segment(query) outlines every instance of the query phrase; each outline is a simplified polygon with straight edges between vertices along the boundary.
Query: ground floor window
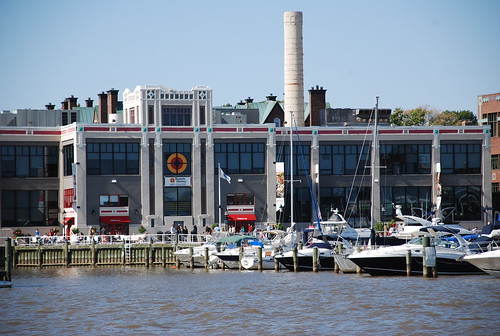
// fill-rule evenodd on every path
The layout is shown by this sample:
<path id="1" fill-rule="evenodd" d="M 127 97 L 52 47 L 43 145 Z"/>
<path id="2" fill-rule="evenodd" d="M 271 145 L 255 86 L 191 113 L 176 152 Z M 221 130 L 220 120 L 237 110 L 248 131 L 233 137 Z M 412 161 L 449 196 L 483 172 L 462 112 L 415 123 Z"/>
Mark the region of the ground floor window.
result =
<path id="1" fill-rule="evenodd" d="M 192 212 L 192 205 L 191 207 L 192 199 L 192 193 L 190 187 L 164 187 L 164 216 L 191 216 Z"/>
<path id="2" fill-rule="evenodd" d="M 356 227 L 365 226 L 369 223 L 369 218 L 371 214 L 371 187 L 357 187 L 351 188 L 333 187 L 331 188 L 321 188 L 320 193 L 320 209 L 323 220 L 327 220 L 334 210 L 338 210 L 352 226 Z"/>
<path id="3" fill-rule="evenodd" d="M 2 227 L 22 227 L 45 226 L 58 226 L 58 190 L 2 190 L 2 210 L 1 214 L 2 220 Z"/>
<path id="4" fill-rule="evenodd" d="M 395 218 L 395 205 L 400 205 L 402 209 L 402 213 L 405 215 L 414 215 L 419 217 L 430 218 L 435 210 L 435 205 L 432 201 L 432 194 L 430 186 L 407 186 L 403 187 L 381 187 L 381 219 L 384 221 L 388 221 Z"/>
<path id="5" fill-rule="evenodd" d="M 481 220 L 481 186 L 442 186 L 442 209 L 449 209 L 449 211 L 455 210 L 451 214 L 451 220 Z"/>
<path id="6" fill-rule="evenodd" d="M 100 226 L 100 234 L 103 235 L 120 235 L 120 234 L 124 235 L 128 235 L 129 233 L 129 223 L 101 223 Z"/>
<path id="7" fill-rule="evenodd" d="M 311 221 L 315 221 L 313 214 L 313 211 L 310 190 L 309 192 L 309 188 L 294 188 L 294 197 L 293 201 L 294 205 L 293 213 L 294 211 L 293 221 L 297 223 L 301 222 L 306 223 L 310 223 Z M 282 209 L 278 209 L 277 217 L 279 222 L 286 224 L 290 224 L 291 220 L 291 202 L 290 193 L 286 191 L 285 196 L 285 205 Z"/>

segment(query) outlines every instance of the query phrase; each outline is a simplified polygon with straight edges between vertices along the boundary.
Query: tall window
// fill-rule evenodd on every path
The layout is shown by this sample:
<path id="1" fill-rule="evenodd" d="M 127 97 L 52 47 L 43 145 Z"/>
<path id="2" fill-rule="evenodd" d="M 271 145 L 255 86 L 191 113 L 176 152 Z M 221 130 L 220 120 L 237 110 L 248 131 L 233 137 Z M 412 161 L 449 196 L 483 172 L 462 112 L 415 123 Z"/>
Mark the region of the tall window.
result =
<path id="1" fill-rule="evenodd" d="M 265 143 L 219 143 L 215 145 L 215 165 L 219 164 L 226 174 L 263 174 L 265 165 Z"/>
<path id="2" fill-rule="evenodd" d="M 389 220 L 394 218 L 395 212 L 394 206 L 399 204 L 402 208 L 402 213 L 406 215 L 416 215 L 420 217 L 428 217 L 434 209 L 433 210 L 431 187 L 429 186 L 408 186 L 404 187 L 381 187 L 381 194 L 382 216 L 382 220 Z"/>
<path id="3" fill-rule="evenodd" d="M 12 177 L 16 177 L 20 178 L 27 177 L 58 177 L 58 163 L 59 155 L 58 146 L 1 146 L 1 177 L 5 178 Z"/>
<path id="4" fill-rule="evenodd" d="M 496 154 L 491 156 L 491 169 L 495 170 L 498 169 L 499 169 L 499 159 L 500 155 Z"/>
<path id="5" fill-rule="evenodd" d="M 191 143 L 163 143 L 163 175 L 191 175 Z"/>
<path id="6" fill-rule="evenodd" d="M 163 143 L 163 176 L 187 176 L 191 175 L 191 143 Z M 169 186 L 163 188 L 164 192 L 164 203 L 163 208 L 164 212 L 164 216 L 190 216 L 192 212 L 191 206 L 192 198 L 192 192 L 191 187 L 183 187 Z"/>
<path id="7" fill-rule="evenodd" d="M 72 175 L 72 163 L 74 163 L 74 148 L 72 143 L 71 145 L 69 145 L 63 146 L 63 166 L 64 176 L 68 176 Z"/>
<path id="8" fill-rule="evenodd" d="M 154 124 L 154 105 L 148 105 L 148 124 L 150 125 Z"/>
<path id="9" fill-rule="evenodd" d="M 125 175 L 132 174 L 139 174 L 139 143 L 88 143 L 86 147 L 87 149 L 87 171 L 88 175 L 112 175 L 121 174 Z"/>
<path id="10" fill-rule="evenodd" d="M 370 169 L 366 168 L 370 166 L 370 145 L 344 145 L 322 144 L 320 146 L 320 175 L 359 175 L 370 174 Z"/>
<path id="11" fill-rule="evenodd" d="M 294 176 L 299 176 L 297 175 L 306 176 L 310 173 L 310 143 L 302 143 L 302 147 L 297 144 L 293 144 L 292 151 L 293 149 L 293 172 Z M 284 162 L 285 175 L 290 176 L 290 143 L 280 143 L 277 150 L 276 159 L 279 162 Z"/>
<path id="12" fill-rule="evenodd" d="M 443 186 L 442 191 L 442 208 L 454 208 L 453 219 L 456 220 L 481 220 L 481 190 L 480 186 Z"/>
<path id="13" fill-rule="evenodd" d="M 58 190 L 2 190 L 2 210 L 1 214 L 3 227 L 18 227 L 41 226 L 53 226 L 58 225 Z"/>
<path id="14" fill-rule="evenodd" d="M 191 209 L 191 188 L 187 187 L 165 187 L 164 190 L 164 216 L 190 216 L 192 212 Z"/>
<path id="15" fill-rule="evenodd" d="M 312 203 L 309 188 L 294 187 L 294 222 L 300 222 L 309 223 L 314 220 L 312 209 Z M 291 218 L 291 207 L 289 206 L 290 202 L 290 194 L 288 191 L 285 195 L 285 205 L 282 212 L 278 215 L 278 220 L 284 223 L 290 224 Z"/>
<path id="16" fill-rule="evenodd" d="M 488 120 L 487 124 L 491 126 L 491 135 L 492 137 L 496 137 L 498 134 L 497 130 L 498 124 L 497 117 L 497 113 L 490 113 L 488 114 L 487 115 Z"/>
<path id="17" fill-rule="evenodd" d="M 130 123 L 134 124 L 135 122 L 135 117 L 136 113 L 135 112 L 135 108 L 133 107 L 131 107 L 129 111 L 130 117 Z"/>
<path id="18" fill-rule="evenodd" d="M 381 173 L 397 175 L 402 174 L 431 174 L 431 144 L 386 144 L 380 146 L 380 165 L 387 168 L 381 168 Z"/>
<path id="19" fill-rule="evenodd" d="M 332 214 L 332 210 L 338 210 L 340 214 L 345 214 L 345 219 L 351 224 L 356 227 L 368 226 L 371 212 L 371 201 L 370 199 L 371 187 L 361 187 L 347 188 L 339 187 L 327 188 L 325 187 L 320 189 L 320 208 L 323 219 L 327 219 Z"/>
<path id="20" fill-rule="evenodd" d="M 187 126 L 191 125 L 191 116 L 192 110 L 191 106 L 166 106 L 162 106 L 162 126 Z"/>
<path id="21" fill-rule="evenodd" d="M 443 174 L 481 174 L 481 144 L 471 144 L 464 143 L 462 144 L 441 144 L 441 170 Z"/>

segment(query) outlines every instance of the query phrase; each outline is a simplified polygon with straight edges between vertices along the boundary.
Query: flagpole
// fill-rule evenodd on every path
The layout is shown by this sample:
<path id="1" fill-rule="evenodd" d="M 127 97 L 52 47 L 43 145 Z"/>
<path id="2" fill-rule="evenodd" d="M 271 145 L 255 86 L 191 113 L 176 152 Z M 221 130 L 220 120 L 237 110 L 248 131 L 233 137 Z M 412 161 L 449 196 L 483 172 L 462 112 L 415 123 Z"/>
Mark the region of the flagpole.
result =
<path id="1" fill-rule="evenodd" d="M 218 197 L 219 219 L 219 225 L 221 222 L 221 185 L 220 178 L 221 180 L 220 173 L 221 169 L 220 168 L 220 163 L 218 163 Z"/>

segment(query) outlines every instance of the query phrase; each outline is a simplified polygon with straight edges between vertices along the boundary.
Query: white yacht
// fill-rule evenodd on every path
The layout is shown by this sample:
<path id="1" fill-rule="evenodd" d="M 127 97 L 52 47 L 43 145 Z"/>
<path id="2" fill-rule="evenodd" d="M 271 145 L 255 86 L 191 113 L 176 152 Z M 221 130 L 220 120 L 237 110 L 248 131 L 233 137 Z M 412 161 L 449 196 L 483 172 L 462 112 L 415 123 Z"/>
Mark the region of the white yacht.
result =
<path id="1" fill-rule="evenodd" d="M 500 278 L 500 249 L 496 249 L 494 250 L 488 251 L 477 254 L 469 255 L 464 256 L 464 260 L 472 264 L 481 269 L 489 274 Z"/>
<path id="2" fill-rule="evenodd" d="M 370 275 L 406 275 L 406 256 L 408 251 L 411 251 L 411 274 L 423 274 L 423 257 L 422 236 L 413 239 L 403 245 L 383 247 L 355 252 L 347 257 Z M 484 274 L 481 269 L 469 263 L 462 260 L 465 255 L 470 253 L 467 242 L 461 236 L 457 234 L 457 230 L 453 230 L 443 226 L 429 226 L 420 229 L 418 233 L 430 235 L 435 247 L 435 261 L 438 274 L 447 275 Z M 443 232 L 455 234 L 456 241 L 449 241 L 439 238 Z"/>

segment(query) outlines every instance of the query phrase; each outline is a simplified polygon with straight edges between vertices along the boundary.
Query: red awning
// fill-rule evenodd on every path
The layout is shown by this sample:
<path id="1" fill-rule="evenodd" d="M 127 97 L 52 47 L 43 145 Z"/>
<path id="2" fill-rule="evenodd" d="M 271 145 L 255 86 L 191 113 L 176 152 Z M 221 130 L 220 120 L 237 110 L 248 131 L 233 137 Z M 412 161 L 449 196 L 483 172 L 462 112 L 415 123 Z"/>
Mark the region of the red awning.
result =
<path id="1" fill-rule="evenodd" d="M 127 223 L 130 223 L 130 219 L 129 216 L 101 216 L 100 218 L 100 222 L 104 224 Z"/>
<path id="2" fill-rule="evenodd" d="M 68 225 L 70 226 L 74 224 L 74 217 L 66 217 L 65 219 L 64 217 L 63 223 L 64 225 Z"/>
<path id="3" fill-rule="evenodd" d="M 227 216 L 230 221 L 255 221 L 256 219 L 256 218 L 255 214 L 231 214 Z"/>

